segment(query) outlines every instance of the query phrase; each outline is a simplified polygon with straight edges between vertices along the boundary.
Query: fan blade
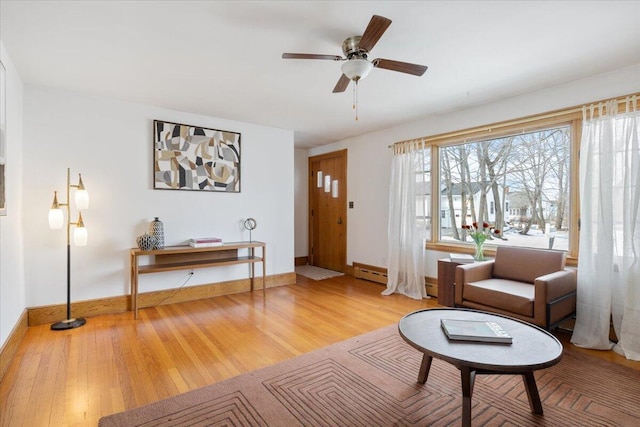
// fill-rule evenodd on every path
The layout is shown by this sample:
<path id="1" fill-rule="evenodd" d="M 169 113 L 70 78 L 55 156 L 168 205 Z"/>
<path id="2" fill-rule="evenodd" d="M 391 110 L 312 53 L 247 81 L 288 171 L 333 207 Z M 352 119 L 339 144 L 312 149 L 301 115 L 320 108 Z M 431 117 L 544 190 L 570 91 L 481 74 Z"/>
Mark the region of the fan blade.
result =
<path id="1" fill-rule="evenodd" d="M 350 80 L 346 75 L 342 74 L 335 87 L 333 91 L 333 93 L 337 93 L 345 91 L 349 84 Z"/>
<path id="2" fill-rule="evenodd" d="M 329 60 L 340 61 L 345 59 L 340 56 L 334 55 L 311 54 L 298 53 L 283 53 L 282 56 L 283 59 L 314 59 Z"/>
<path id="3" fill-rule="evenodd" d="M 368 52 L 372 49 L 390 25 L 392 21 L 390 19 L 377 15 L 373 15 L 359 43 L 359 48 Z"/>
<path id="4" fill-rule="evenodd" d="M 426 66 L 415 64 L 385 59 L 376 59 L 372 61 L 374 67 L 379 68 L 420 76 L 424 74 L 428 67 Z"/>

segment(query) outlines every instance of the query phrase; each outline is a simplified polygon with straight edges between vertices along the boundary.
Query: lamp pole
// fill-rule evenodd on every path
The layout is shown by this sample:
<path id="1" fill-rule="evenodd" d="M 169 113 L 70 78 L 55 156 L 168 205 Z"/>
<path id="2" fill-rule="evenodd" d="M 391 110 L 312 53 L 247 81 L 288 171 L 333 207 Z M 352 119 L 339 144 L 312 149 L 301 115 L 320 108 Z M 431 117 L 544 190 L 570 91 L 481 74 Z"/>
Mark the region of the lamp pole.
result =
<path id="1" fill-rule="evenodd" d="M 71 266 L 70 233 L 71 225 L 84 226 L 80 212 L 78 222 L 71 222 L 70 197 L 70 187 L 83 188 L 81 177 L 78 185 L 72 185 L 70 182 L 70 168 L 67 169 L 66 203 L 60 203 L 61 206 L 66 206 L 67 215 L 66 234 L 66 251 L 67 283 L 67 294 L 66 319 L 51 325 L 51 330 L 64 330 L 76 328 L 82 326 L 86 323 L 86 319 L 82 318 L 78 318 L 76 319 L 71 317 Z"/>

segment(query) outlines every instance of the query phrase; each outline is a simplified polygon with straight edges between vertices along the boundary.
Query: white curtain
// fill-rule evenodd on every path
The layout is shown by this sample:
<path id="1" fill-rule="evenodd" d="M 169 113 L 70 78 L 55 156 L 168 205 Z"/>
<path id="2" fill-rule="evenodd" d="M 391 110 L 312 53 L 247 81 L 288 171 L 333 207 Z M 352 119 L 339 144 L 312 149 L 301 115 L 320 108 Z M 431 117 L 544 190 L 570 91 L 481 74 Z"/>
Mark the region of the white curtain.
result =
<path id="1" fill-rule="evenodd" d="M 640 112 L 635 110 L 636 96 L 627 99 L 625 113 L 618 113 L 618 102 L 611 101 L 584 109 L 584 119 L 580 155 L 580 178 L 581 220 L 578 274 L 577 313 L 576 323 L 571 342 L 578 346 L 596 349 L 613 349 L 629 359 L 640 360 L 640 124 Z M 615 347 L 609 340 L 609 331 L 612 319 L 618 341 Z"/>
<path id="2" fill-rule="evenodd" d="M 418 193 L 423 196 L 427 193 L 420 187 L 426 184 L 423 179 L 418 179 L 418 172 L 425 171 L 424 156 L 422 152 L 425 146 L 421 143 L 394 144 L 389 193 L 388 254 L 388 278 L 387 289 L 382 292 L 383 295 L 399 293 L 414 299 L 428 298 L 425 287 L 424 264 L 425 229 L 418 224 L 417 213 Z"/>

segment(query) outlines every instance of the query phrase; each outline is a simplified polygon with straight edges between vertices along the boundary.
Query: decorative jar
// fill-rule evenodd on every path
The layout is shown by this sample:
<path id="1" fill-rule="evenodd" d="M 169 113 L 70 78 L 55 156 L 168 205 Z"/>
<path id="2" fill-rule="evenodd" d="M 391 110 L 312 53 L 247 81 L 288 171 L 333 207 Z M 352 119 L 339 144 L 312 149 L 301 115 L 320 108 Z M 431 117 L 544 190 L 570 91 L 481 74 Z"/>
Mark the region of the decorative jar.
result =
<path id="1" fill-rule="evenodd" d="M 157 244 L 157 240 L 156 237 L 151 235 L 147 233 L 146 233 L 137 237 L 136 242 L 139 248 L 146 251 L 154 249 Z"/>
<path id="2" fill-rule="evenodd" d="M 164 234 L 163 223 L 159 219 L 159 217 L 155 217 L 153 221 L 150 222 L 149 227 L 149 235 L 156 237 L 156 243 L 153 249 L 159 249 L 164 248 L 165 243 L 164 238 Z"/>

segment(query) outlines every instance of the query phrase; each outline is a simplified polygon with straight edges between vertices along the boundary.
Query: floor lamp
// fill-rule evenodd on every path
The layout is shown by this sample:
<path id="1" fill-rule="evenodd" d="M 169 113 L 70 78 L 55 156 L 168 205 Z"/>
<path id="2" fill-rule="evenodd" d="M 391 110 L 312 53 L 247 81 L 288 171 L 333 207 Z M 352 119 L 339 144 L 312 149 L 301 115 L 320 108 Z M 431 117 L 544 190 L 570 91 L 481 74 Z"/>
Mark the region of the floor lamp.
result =
<path id="1" fill-rule="evenodd" d="M 86 320 L 83 318 L 76 319 L 71 317 L 71 294 L 70 257 L 71 253 L 70 248 L 70 234 L 71 226 L 75 225 L 74 236 L 74 244 L 77 246 L 86 246 L 87 242 L 87 231 L 83 222 L 81 210 L 87 209 L 89 204 L 89 199 L 88 194 L 83 184 L 81 174 L 79 174 L 79 180 L 77 185 L 70 184 L 70 168 L 67 168 L 66 202 L 59 203 L 56 190 L 54 193 L 54 198 L 52 206 L 49 212 L 49 225 L 51 229 L 61 229 L 64 224 L 64 214 L 61 206 L 66 206 L 66 239 L 67 261 L 67 296 L 66 319 L 51 325 L 51 330 L 64 330 L 76 328 L 85 324 Z M 72 222 L 70 215 L 70 194 L 71 188 L 76 188 L 75 199 L 76 208 L 78 211 L 78 222 Z"/>

